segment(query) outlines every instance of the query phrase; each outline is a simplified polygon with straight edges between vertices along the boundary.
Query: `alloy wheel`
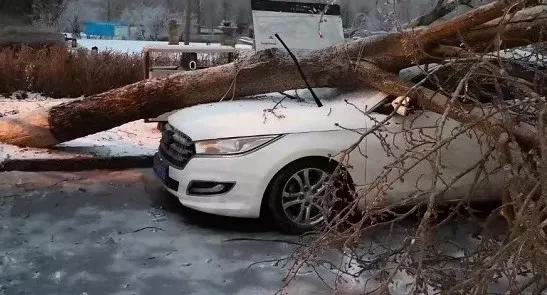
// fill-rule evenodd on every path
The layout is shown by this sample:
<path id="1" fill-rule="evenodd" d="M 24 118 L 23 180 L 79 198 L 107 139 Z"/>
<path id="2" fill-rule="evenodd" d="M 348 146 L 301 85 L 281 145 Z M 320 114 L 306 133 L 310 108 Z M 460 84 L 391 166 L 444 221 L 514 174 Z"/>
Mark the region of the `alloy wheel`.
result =
<path id="1" fill-rule="evenodd" d="M 285 184 L 283 190 L 281 200 L 283 210 L 287 217 L 293 222 L 299 225 L 308 226 L 313 226 L 323 221 L 324 217 L 322 204 L 326 191 L 327 182 L 330 178 L 330 174 L 320 169 L 314 168 L 306 168 L 294 173 Z"/>

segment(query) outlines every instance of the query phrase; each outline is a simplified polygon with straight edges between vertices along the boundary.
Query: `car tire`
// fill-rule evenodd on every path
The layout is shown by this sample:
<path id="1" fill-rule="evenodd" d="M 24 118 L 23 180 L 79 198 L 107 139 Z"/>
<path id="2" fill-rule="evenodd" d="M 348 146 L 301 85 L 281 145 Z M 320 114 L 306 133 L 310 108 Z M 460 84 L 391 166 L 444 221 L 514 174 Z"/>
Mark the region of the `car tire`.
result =
<path id="1" fill-rule="evenodd" d="M 284 232 L 292 234 L 297 234 L 311 231 L 315 229 L 323 223 L 325 216 L 320 212 L 320 217 L 316 215 L 319 209 L 314 200 L 321 201 L 321 189 L 325 189 L 326 187 L 316 182 L 325 176 L 322 173 L 328 174 L 329 178 L 337 167 L 337 163 L 328 159 L 314 158 L 307 158 L 292 163 L 285 167 L 276 174 L 272 180 L 265 195 L 265 212 L 274 225 Z M 337 187 L 342 189 L 337 191 L 337 197 L 341 195 L 349 196 L 350 185 L 346 181 L 343 187 L 339 185 L 343 182 L 337 182 Z M 307 172 L 309 187 L 299 187 L 301 183 L 306 186 L 305 176 Z M 296 179 L 300 178 L 301 182 Z M 310 216 L 309 220 L 305 219 Z"/>

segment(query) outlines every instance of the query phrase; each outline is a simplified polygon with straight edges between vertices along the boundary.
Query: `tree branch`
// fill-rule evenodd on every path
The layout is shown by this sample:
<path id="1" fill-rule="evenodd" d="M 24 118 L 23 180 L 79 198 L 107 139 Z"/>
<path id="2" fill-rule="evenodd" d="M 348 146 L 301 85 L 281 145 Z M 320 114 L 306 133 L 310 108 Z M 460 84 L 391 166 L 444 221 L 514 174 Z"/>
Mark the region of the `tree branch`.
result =
<path id="1" fill-rule="evenodd" d="M 450 98 L 438 92 L 434 91 L 422 86 L 417 86 L 407 81 L 402 80 L 398 75 L 385 71 L 371 63 L 364 62 L 359 64 L 355 69 L 355 78 L 361 83 L 379 90 L 391 95 L 399 96 L 408 93 L 408 95 L 419 108 L 437 113 L 442 114 L 446 111 L 448 106 L 451 106 L 447 114 L 448 117 L 462 123 L 476 123 L 477 128 L 496 139 L 506 132 L 501 116 L 495 116 L 485 120 L 485 114 L 488 110 L 471 107 L 466 106 L 456 101 L 452 102 Z M 521 146 L 531 149 L 537 149 L 539 146 L 537 131 L 531 126 L 523 123 L 512 125 L 513 129 L 508 131 L 513 134 Z"/>

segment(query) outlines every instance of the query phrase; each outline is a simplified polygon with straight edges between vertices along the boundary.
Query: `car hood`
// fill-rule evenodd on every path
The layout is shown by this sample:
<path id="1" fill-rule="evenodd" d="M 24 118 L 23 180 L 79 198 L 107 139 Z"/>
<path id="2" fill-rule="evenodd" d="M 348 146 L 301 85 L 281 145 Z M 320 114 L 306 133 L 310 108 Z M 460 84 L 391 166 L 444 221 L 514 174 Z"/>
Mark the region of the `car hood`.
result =
<path id="1" fill-rule="evenodd" d="M 227 101 L 199 105 L 183 109 L 169 116 L 168 120 L 169 124 L 186 134 L 195 141 L 209 139 L 263 135 L 328 131 L 344 128 L 357 129 L 366 127 L 367 118 L 362 112 L 370 108 L 386 98 L 387 94 L 371 89 L 363 89 L 356 91 L 345 92 L 334 89 L 316 89 L 317 95 L 325 106 L 318 108 L 311 98 L 308 90 L 289 91 L 285 93 L 304 99 L 292 99 L 280 94 L 271 94 L 256 96 L 245 100 Z"/>

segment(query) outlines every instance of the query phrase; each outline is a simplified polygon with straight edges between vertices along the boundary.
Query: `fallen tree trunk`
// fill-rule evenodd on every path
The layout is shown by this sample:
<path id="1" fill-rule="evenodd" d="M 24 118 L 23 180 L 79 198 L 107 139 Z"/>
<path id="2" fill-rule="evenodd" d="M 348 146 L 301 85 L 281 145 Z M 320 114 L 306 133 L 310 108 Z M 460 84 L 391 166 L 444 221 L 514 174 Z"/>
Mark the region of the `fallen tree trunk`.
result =
<path id="1" fill-rule="evenodd" d="M 160 79 L 142 81 L 81 100 L 59 105 L 46 111 L 35 112 L 21 116 L 15 116 L 0 120 L 0 141 L 22 146 L 44 147 L 112 128 L 128 122 L 148 117 L 153 117 L 169 111 L 202 103 L 218 101 L 223 98 L 228 99 L 251 95 L 306 87 L 289 56 L 278 50 L 267 50 L 241 61 L 202 70 L 185 72 Z M 341 63 L 341 58 L 324 58 L 319 51 L 299 60 L 309 77 L 309 82 L 315 87 L 340 85 L 348 71 L 348 62 Z"/>
<path id="2" fill-rule="evenodd" d="M 293 62 L 285 52 L 277 50 L 265 50 L 245 59 L 229 64 L 193 72 L 185 72 L 161 79 L 142 81 L 81 100 L 60 105 L 47 110 L 0 120 L 0 142 L 22 146 L 45 147 L 108 129 L 135 120 L 159 115 L 165 112 L 202 103 L 217 101 L 222 98 L 236 98 L 245 96 L 292 89 L 306 88 Z M 396 72 L 403 67 L 437 58 L 432 56 L 441 41 L 451 38 L 455 40 L 459 39 L 458 33 L 465 32 L 477 27 L 472 34 L 479 37 L 483 34 L 492 40 L 491 27 L 480 28 L 480 25 L 504 14 L 509 2 L 499 1 L 481 7 L 449 21 L 429 27 L 376 37 L 341 46 L 336 46 L 312 52 L 299 57 L 301 66 L 306 74 L 312 87 L 332 87 L 352 85 L 352 62 L 362 60 L 373 64 L 384 71 Z M 543 9 L 539 14 L 541 20 L 530 25 L 529 37 L 520 39 L 522 43 L 512 42 L 513 46 L 528 44 L 539 41 L 540 36 L 532 32 L 547 27 L 547 13 Z M 392 90 L 379 81 L 370 85 L 389 94 Z M 477 38 L 477 42 L 484 43 L 484 38 Z M 521 14 L 526 15 L 526 10 Z"/>

